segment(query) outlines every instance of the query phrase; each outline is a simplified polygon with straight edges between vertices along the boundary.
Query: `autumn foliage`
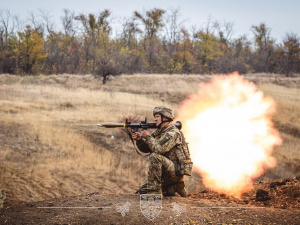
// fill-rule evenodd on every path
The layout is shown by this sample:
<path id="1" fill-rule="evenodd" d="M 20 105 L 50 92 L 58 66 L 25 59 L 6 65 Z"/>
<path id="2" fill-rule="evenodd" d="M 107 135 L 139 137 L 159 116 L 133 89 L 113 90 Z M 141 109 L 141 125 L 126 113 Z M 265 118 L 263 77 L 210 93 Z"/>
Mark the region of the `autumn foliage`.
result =
<path id="1" fill-rule="evenodd" d="M 225 73 L 236 71 L 242 74 L 262 72 L 283 74 L 290 76 L 300 71 L 300 41 L 298 35 L 291 33 L 286 34 L 281 42 L 273 39 L 270 35 L 271 29 L 263 23 L 249 28 L 253 34 L 253 38 L 243 35 L 236 38 L 232 38 L 233 23 L 221 23 L 210 18 L 202 23 L 205 27 L 195 28 L 189 28 L 180 17 L 180 10 L 166 10 L 154 8 L 144 12 L 133 11 L 132 17 L 124 18 L 115 27 L 110 10 L 104 10 L 97 14 L 77 14 L 65 9 L 60 20 L 60 26 L 56 26 L 48 13 L 41 11 L 39 15 L 32 15 L 28 21 L 22 22 L 8 10 L 0 10 L 0 73 L 21 74 L 59 74 L 64 73 L 79 74 L 86 74 L 90 73 L 102 79 L 104 84 L 109 76 L 124 73 L 180 73 L 184 74 Z"/>

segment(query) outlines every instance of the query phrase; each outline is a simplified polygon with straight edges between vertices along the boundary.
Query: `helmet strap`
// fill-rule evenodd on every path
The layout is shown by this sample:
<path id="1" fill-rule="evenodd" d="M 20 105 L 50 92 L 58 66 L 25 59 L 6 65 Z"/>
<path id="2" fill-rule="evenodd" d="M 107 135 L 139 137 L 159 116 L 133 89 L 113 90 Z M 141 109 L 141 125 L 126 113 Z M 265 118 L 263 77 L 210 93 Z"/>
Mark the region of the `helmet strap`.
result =
<path id="1" fill-rule="evenodd" d="M 161 125 L 165 122 L 172 122 L 170 120 L 166 121 L 162 120 L 164 119 L 164 116 L 161 114 L 160 113 L 161 117 L 161 122 L 158 126 L 158 128 L 161 128 Z M 166 116 L 166 118 L 167 118 L 167 117 Z"/>
<path id="2" fill-rule="evenodd" d="M 163 119 L 164 118 L 162 114 L 160 114 L 161 116 L 161 122 L 158 126 L 158 128 L 161 128 L 161 126 L 163 123 L 164 122 Z"/>

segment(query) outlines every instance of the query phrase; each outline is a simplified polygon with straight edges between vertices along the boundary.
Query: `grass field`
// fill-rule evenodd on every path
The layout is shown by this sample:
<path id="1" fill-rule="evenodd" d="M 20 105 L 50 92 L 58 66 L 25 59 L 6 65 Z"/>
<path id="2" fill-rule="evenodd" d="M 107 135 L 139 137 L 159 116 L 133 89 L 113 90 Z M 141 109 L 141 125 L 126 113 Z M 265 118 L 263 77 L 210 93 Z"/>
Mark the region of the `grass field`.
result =
<path id="1" fill-rule="evenodd" d="M 190 94 L 196 91 L 200 82 L 210 81 L 211 75 L 125 75 L 114 77 L 105 85 L 100 81 L 89 75 L 68 75 L 32 76 L 24 77 L 0 74 L 0 188 L 7 196 L 4 204 L 10 205 L 15 203 L 41 200 L 46 198 L 94 192 L 113 193 L 133 193 L 146 178 L 148 163 L 147 157 L 143 158 L 136 154 L 129 139 L 121 129 L 106 129 L 100 128 L 94 125 L 102 121 L 124 121 L 126 117 L 143 120 L 145 116 L 151 121 L 153 107 L 159 105 L 166 105 L 174 109 L 175 115 L 180 102 Z M 278 162 L 276 167 L 268 171 L 261 179 L 287 178 L 300 175 L 300 78 L 287 78 L 277 75 L 257 74 L 245 76 L 250 80 L 256 83 L 265 94 L 273 97 L 277 104 L 277 112 L 274 117 L 274 123 L 279 130 L 283 139 L 283 144 L 275 149 L 274 154 Z M 196 174 L 187 180 L 189 190 L 195 190 L 201 187 L 201 178 Z"/>

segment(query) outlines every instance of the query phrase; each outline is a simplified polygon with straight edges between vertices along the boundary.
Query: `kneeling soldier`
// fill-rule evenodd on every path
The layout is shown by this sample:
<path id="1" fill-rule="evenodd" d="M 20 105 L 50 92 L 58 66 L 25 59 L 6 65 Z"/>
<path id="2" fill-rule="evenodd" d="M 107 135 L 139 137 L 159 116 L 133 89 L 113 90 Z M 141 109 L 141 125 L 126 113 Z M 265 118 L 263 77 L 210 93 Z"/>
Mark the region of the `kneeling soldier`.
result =
<path id="1" fill-rule="evenodd" d="M 185 172 L 184 165 L 188 160 L 192 166 L 189 153 L 182 132 L 171 123 L 173 121 L 174 117 L 172 110 L 165 106 L 154 107 L 153 114 L 158 129 L 151 134 L 146 130 L 144 130 L 140 133 L 137 132 L 131 135 L 136 142 L 138 149 L 145 153 L 150 153 L 150 161 L 147 181 L 142 185 L 138 191 L 141 194 L 162 194 L 165 196 L 174 196 L 176 192 L 182 197 L 186 197 L 186 193 L 184 181 L 184 176 Z"/>

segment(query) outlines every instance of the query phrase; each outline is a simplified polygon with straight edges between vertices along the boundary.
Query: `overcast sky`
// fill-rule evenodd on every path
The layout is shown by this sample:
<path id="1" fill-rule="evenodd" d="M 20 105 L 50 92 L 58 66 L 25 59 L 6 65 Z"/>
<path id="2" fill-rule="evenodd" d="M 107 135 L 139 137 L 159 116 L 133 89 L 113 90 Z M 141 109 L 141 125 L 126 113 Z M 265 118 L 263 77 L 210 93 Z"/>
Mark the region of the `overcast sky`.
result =
<path id="1" fill-rule="evenodd" d="M 132 16 L 134 10 L 142 12 L 151 9 L 155 7 L 167 10 L 171 8 L 179 8 L 181 13 L 181 19 L 186 21 L 185 26 L 190 29 L 193 26 L 200 27 L 204 26 L 210 16 L 214 20 L 230 22 L 234 22 L 234 31 L 233 36 L 234 38 L 244 34 L 248 35 L 249 38 L 252 38 L 252 33 L 250 29 L 252 25 L 258 25 L 263 21 L 271 30 L 271 36 L 280 42 L 287 32 L 293 32 L 300 36 L 300 0 L 146 0 L 55 0 L 0 0 L 0 9 L 9 9 L 11 13 L 16 14 L 22 19 L 26 19 L 31 12 L 38 15 L 39 9 L 49 12 L 55 20 L 57 25 L 60 23 L 60 18 L 63 14 L 63 9 L 68 9 L 77 13 L 97 13 L 105 9 L 111 9 L 114 19 L 115 26 L 118 24 L 119 18 Z"/>

